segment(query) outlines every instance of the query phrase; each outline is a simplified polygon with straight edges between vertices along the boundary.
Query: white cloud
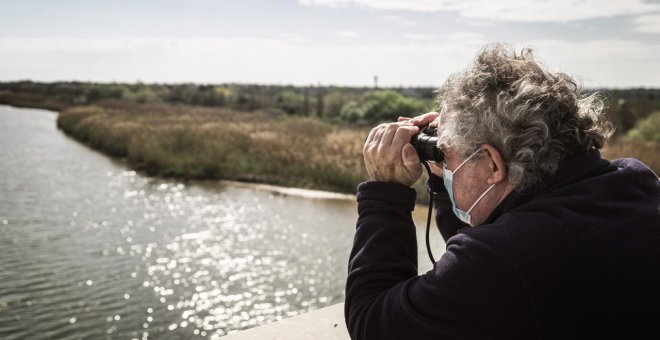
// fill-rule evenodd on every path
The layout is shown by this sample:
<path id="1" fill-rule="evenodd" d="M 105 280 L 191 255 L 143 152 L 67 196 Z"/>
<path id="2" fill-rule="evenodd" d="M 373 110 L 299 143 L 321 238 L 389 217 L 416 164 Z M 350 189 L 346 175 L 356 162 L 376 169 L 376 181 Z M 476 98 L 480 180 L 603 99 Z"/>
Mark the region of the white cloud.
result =
<path id="1" fill-rule="evenodd" d="M 336 35 L 342 38 L 352 39 L 357 38 L 358 34 L 356 32 L 350 31 L 346 31 L 346 30 L 344 31 L 338 31 L 337 30 Z"/>
<path id="2" fill-rule="evenodd" d="M 460 41 L 485 44 L 486 42 L 482 34 L 478 33 L 470 32 L 457 32 L 447 35 L 447 39 L 455 41 Z"/>
<path id="3" fill-rule="evenodd" d="M 635 18 L 634 23 L 634 27 L 635 31 L 645 33 L 649 33 L 660 34 L 660 14 L 642 16 Z"/>
<path id="4" fill-rule="evenodd" d="M 408 34 L 403 34 L 403 37 L 409 40 L 418 41 L 430 41 L 435 40 L 436 36 L 430 34 L 420 33 L 406 33 Z"/>
<path id="5" fill-rule="evenodd" d="M 394 15 L 387 15 L 382 17 L 387 21 L 395 23 L 400 25 L 409 27 L 418 26 L 419 24 L 418 22 L 398 16 Z"/>
<path id="6" fill-rule="evenodd" d="M 540 40 L 517 45 L 518 49 L 527 46 L 533 47 L 538 58 L 547 66 L 558 69 L 574 76 L 586 87 L 660 87 L 660 80 L 655 80 L 657 74 L 660 74 L 660 64 L 657 60 L 657 55 L 660 55 L 660 43 L 652 44 L 627 40 L 613 39 L 611 40 L 581 41 L 570 42 L 557 40 Z"/>
<path id="7" fill-rule="evenodd" d="M 450 10 L 461 2 L 460 1 L 454 0 L 299 0 L 299 3 L 306 5 L 318 5 L 332 7 L 336 8 L 354 6 L 358 6 L 384 10 L 398 10 L 421 11 L 435 11 Z"/>
<path id="8" fill-rule="evenodd" d="M 462 33 L 447 37 L 438 37 L 431 44 L 427 41 L 392 44 L 371 44 L 337 43 L 329 45 L 297 44 L 287 40 L 252 38 L 128 38 L 124 39 L 42 38 L 0 38 L 0 53 L 3 57 L 0 67 L 2 80 L 29 79 L 45 81 L 64 80 L 121 81 L 222 83 L 229 82 L 285 84 L 309 84 L 370 85 L 374 75 L 379 75 L 379 83 L 384 86 L 411 85 L 439 86 L 448 75 L 466 67 L 482 45 L 479 36 L 472 33 Z M 535 47 L 538 55 L 549 66 L 578 76 L 587 87 L 605 87 L 660 86 L 660 63 L 656 60 L 660 52 L 660 43 L 653 44 L 623 40 L 605 40 L 581 42 L 568 42 L 556 40 L 517 42 L 516 49 L 529 45 Z"/>
<path id="9" fill-rule="evenodd" d="M 437 45 L 403 44 L 356 45 L 339 43 L 327 45 L 296 44 L 286 40 L 254 38 L 178 38 L 162 39 L 140 38 L 115 39 L 59 38 L 0 38 L 0 55 L 4 56 L 0 67 L 0 74 L 4 80 L 19 79 L 30 79 L 46 81 L 65 80 L 121 81 L 170 82 L 192 82 L 213 83 L 238 82 L 288 84 L 309 84 L 370 85 L 374 75 L 379 75 L 381 85 L 437 85 L 441 75 L 461 67 L 475 50 L 459 44 L 446 45 L 444 50 Z"/>
<path id="10" fill-rule="evenodd" d="M 651 13 L 660 10 L 660 4 L 644 2 L 643 0 L 513 0 L 506 1 L 482 0 L 463 1 L 459 0 L 299 0 L 299 3 L 306 5 L 316 5 L 334 7 L 345 7 L 352 6 L 365 7 L 382 10 L 398 10 L 427 12 L 456 11 L 463 17 L 469 18 L 516 22 L 562 22 L 627 15 L 635 15 Z"/>
<path id="11" fill-rule="evenodd" d="M 355 1 L 351 0 L 299 0 L 299 4 L 300 3 L 304 5 L 322 5 L 332 7 L 341 7 L 350 5 Z"/>
<path id="12" fill-rule="evenodd" d="M 303 36 L 299 34 L 295 33 L 284 33 L 279 36 L 283 39 L 283 40 L 294 44 L 303 44 L 307 42 L 307 39 Z"/>

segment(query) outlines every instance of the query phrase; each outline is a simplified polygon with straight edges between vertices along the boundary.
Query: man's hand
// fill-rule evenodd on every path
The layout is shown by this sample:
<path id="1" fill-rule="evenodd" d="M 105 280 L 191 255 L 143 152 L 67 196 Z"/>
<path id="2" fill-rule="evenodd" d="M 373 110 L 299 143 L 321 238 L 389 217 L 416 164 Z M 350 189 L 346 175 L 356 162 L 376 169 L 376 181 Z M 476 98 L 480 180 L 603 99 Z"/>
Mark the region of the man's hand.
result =
<path id="1" fill-rule="evenodd" d="M 372 181 L 379 181 L 399 183 L 407 186 L 411 186 L 418 180 L 422 173 L 422 166 L 416 151 L 410 142 L 411 138 L 419 132 L 419 128 L 411 123 L 406 121 L 394 123 L 384 123 L 372 129 L 364 145 L 363 152 L 366 170 L 369 176 Z"/>
<path id="2" fill-rule="evenodd" d="M 438 119 L 440 115 L 438 112 L 429 112 L 424 114 L 423 114 L 413 118 L 405 117 L 399 117 L 398 120 L 400 122 L 409 122 L 416 126 L 421 127 L 429 125 L 432 127 L 437 127 L 438 123 Z"/>

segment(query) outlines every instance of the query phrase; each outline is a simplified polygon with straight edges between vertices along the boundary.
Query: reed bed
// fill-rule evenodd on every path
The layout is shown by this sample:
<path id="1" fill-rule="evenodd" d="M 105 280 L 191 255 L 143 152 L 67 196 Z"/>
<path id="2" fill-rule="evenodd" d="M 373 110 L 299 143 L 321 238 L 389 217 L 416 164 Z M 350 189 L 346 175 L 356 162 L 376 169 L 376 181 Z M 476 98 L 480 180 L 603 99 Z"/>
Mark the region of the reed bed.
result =
<path id="1" fill-rule="evenodd" d="M 347 192 L 354 192 L 357 184 L 366 178 L 361 155 L 362 145 L 367 129 L 335 125 L 311 118 L 281 116 L 277 117 L 263 113 L 239 112 L 223 109 L 150 104 L 143 105 L 108 102 L 100 106 L 72 107 L 60 113 L 57 123 L 59 128 L 77 139 L 113 156 L 125 158 L 130 165 L 150 175 L 191 179 L 227 179 L 268 183 L 290 186 Z"/>

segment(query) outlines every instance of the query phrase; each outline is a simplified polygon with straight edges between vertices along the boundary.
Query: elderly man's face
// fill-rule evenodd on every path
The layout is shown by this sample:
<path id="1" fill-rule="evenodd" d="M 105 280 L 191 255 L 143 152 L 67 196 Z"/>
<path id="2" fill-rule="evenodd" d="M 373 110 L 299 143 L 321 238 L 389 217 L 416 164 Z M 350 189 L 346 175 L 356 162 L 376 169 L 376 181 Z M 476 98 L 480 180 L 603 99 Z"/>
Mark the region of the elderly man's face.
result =
<path id="1" fill-rule="evenodd" d="M 466 158 L 458 154 L 454 148 L 447 148 L 442 151 L 445 155 L 445 168 L 453 172 L 453 195 L 455 202 L 457 208 L 466 212 L 493 183 L 489 179 L 492 175 L 493 165 L 493 160 L 487 148 L 484 148 L 480 151 L 466 163 L 456 170 Z M 470 213 L 473 225 L 481 224 L 494 209 L 501 200 L 503 192 L 497 193 L 498 190 L 493 190 L 485 195 L 473 209 Z M 442 164 L 432 164 L 431 169 L 434 174 L 441 177 L 443 176 Z"/>

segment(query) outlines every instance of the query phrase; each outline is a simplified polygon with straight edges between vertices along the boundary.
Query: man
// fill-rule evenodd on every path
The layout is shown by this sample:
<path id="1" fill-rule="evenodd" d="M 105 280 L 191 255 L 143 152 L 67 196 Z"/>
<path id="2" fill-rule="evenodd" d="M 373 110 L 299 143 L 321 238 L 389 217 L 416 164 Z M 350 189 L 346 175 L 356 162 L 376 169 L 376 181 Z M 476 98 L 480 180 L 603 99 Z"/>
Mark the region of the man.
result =
<path id="1" fill-rule="evenodd" d="M 571 77 L 546 70 L 534 60 L 529 49 L 517 54 L 500 44 L 484 48 L 470 69 L 450 77 L 438 92 L 441 111 L 373 128 L 362 151 L 370 181 L 360 184 L 357 195 L 359 216 L 349 264 L 345 308 L 346 324 L 353 339 L 547 339 L 660 338 L 660 322 L 656 322 L 660 305 L 660 183 L 657 176 L 642 163 L 633 159 L 606 161 L 598 153 L 613 130 L 603 117 L 603 101 L 596 95 L 584 96 Z M 431 271 L 419 276 L 417 270 L 416 230 L 411 217 L 416 195 L 411 186 L 423 173 L 418 156 L 409 142 L 422 125 L 437 123 L 439 146 L 445 155 L 444 164 L 431 164 L 433 173 L 427 185 L 437 206 L 436 222 L 448 246 Z"/>

